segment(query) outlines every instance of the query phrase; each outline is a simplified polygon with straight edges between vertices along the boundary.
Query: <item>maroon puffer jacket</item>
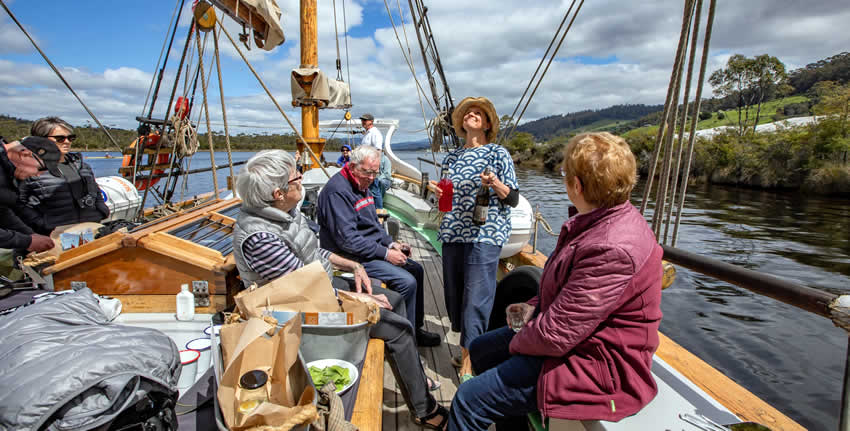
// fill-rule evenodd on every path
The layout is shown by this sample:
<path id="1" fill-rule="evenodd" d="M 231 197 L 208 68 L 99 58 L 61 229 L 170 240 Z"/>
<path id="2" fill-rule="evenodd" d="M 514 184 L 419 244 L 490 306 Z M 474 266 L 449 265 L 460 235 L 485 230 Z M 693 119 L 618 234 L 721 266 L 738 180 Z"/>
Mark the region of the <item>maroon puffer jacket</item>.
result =
<path id="1" fill-rule="evenodd" d="M 661 260 L 663 253 L 647 223 L 634 206 L 627 202 L 612 208 L 602 208 L 572 217 L 563 225 L 556 248 L 545 265 L 539 295 L 528 303 L 539 306 L 540 312 L 513 339 L 510 345 L 511 353 L 546 357 L 537 386 L 538 405 L 543 416 L 567 419 L 617 421 L 638 411 L 655 397 L 658 388 L 650 371 L 653 355 L 659 344 L 658 330 L 662 314 L 660 308 L 662 271 Z"/>

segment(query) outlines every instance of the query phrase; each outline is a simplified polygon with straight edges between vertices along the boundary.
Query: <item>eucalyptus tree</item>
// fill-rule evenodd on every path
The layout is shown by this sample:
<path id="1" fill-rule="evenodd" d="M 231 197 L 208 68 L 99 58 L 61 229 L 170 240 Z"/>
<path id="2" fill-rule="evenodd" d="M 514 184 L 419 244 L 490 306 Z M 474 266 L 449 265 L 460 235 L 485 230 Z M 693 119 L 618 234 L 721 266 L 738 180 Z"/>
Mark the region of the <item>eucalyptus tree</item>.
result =
<path id="1" fill-rule="evenodd" d="M 743 135 L 750 123 L 750 108 L 756 106 L 756 111 L 752 125 L 754 130 L 760 119 L 761 105 L 775 95 L 787 78 L 787 74 L 784 65 L 778 58 L 765 54 L 751 58 L 740 54 L 736 54 L 730 57 L 725 68 L 714 71 L 709 77 L 709 81 L 716 93 L 723 97 L 732 97 L 737 101 L 736 108 L 738 115 L 738 134 Z"/>

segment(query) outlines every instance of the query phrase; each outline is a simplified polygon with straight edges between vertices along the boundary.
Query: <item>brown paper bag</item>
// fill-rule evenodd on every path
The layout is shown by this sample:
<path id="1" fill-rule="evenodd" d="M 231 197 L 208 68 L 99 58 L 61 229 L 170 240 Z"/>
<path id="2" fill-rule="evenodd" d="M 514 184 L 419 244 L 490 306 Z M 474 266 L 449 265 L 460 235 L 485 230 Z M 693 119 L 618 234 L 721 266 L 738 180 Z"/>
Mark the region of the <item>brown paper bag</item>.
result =
<path id="1" fill-rule="evenodd" d="M 340 307 L 327 274 L 320 262 L 315 262 L 268 283 L 260 288 L 245 290 L 239 293 L 235 298 L 239 313 L 245 318 L 262 317 L 263 310 L 288 311 L 335 312 L 340 311 Z"/>
<path id="2" fill-rule="evenodd" d="M 282 328 L 275 330 L 275 326 L 260 319 L 251 319 L 239 323 L 224 325 L 221 330 L 220 337 L 224 367 L 217 395 L 223 417 L 230 430 L 239 431 L 265 425 L 277 427 L 287 423 L 296 424 L 313 421 L 316 411 L 312 403 L 314 396 L 314 389 L 307 383 L 302 393 L 293 393 L 293 386 L 290 381 L 296 373 L 295 367 L 302 366 L 298 360 L 298 351 L 301 335 L 301 324 L 300 317 L 285 323 Z M 246 415 L 238 412 L 240 394 L 239 379 L 244 373 L 256 369 L 265 370 L 269 376 L 269 402 L 263 403 L 252 412 Z"/>

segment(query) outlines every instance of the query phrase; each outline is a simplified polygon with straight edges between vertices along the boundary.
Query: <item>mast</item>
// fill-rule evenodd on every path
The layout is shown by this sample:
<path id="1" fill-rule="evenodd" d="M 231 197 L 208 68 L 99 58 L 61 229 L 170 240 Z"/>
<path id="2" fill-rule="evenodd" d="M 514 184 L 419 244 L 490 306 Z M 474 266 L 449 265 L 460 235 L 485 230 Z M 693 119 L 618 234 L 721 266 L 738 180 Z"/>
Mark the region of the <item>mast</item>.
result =
<path id="1" fill-rule="evenodd" d="M 318 69 L 317 24 L 317 0 L 300 0 L 300 34 L 301 68 L 313 68 Z M 320 159 L 325 145 L 325 139 L 319 138 L 319 129 L 318 125 L 319 119 L 318 111 L 319 107 L 314 103 L 301 106 L 302 136 L 309 145 L 313 153 Z M 305 78 L 300 84 L 304 89 L 306 94 L 311 94 L 313 76 Z M 311 160 L 304 169 L 317 167 L 317 160 Z M 297 142 L 298 152 L 304 152 L 303 142 Z"/>

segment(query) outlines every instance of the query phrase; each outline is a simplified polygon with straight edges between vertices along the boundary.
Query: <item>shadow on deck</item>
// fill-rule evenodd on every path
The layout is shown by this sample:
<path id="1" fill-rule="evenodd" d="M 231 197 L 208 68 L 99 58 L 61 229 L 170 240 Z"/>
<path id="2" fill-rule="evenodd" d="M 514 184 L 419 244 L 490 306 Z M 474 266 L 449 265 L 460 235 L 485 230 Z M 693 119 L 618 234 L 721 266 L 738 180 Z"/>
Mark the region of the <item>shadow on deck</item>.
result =
<path id="1" fill-rule="evenodd" d="M 459 333 L 452 332 L 444 301 L 442 276 L 443 272 L 441 257 L 427 241 L 410 228 L 402 224 L 399 234 L 399 240 L 410 244 L 412 249 L 411 258 L 423 265 L 425 276 L 424 280 L 425 298 L 425 329 L 443 336 L 441 346 L 430 348 L 418 348 L 425 365 L 425 371 L 427 376 L 440 382 L 442 387 L 432 393 L 440 404 L 448 408 L 459 384 L 459 377 L 450 360 L 455 355 L 460 356 Z M 411 421 L 410 414 L 388 364 L 385 363 L 384 375 L 383 430 L 416 430 L 422 429 Z"/>

